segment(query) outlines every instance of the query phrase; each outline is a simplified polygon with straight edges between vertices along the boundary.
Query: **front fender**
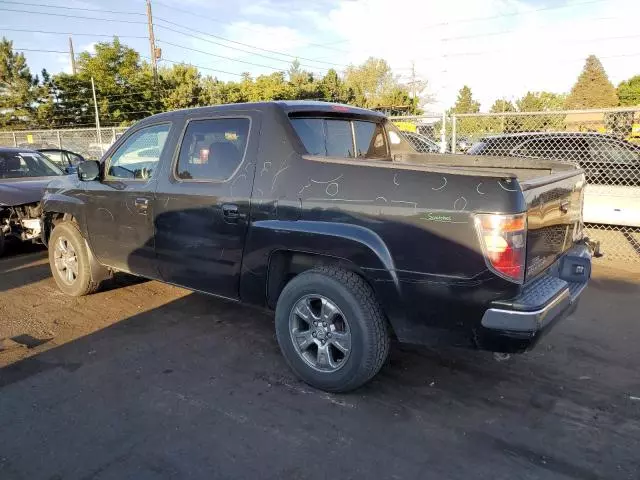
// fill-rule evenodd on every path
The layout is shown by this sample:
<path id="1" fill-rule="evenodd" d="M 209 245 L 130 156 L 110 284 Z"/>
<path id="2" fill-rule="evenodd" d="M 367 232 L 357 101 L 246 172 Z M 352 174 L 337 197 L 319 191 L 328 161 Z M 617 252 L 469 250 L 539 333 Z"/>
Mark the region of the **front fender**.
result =
<path id="1" fill-rule="evenodd" d="M 83 236 L 87 239 L 87 233 L 85 217 L 85 203 L 81 198 L 61 192 L 48 192 L 43 196 L 42 203 L 42 209 L 44 220 L 44 227 L 50 230 L 50 222 L 47 221 L 51 219 L 52 214 L 60 214 L 73 216 Z M 43 229 L 43 240 L 48 239 L 48 234 Z"/>

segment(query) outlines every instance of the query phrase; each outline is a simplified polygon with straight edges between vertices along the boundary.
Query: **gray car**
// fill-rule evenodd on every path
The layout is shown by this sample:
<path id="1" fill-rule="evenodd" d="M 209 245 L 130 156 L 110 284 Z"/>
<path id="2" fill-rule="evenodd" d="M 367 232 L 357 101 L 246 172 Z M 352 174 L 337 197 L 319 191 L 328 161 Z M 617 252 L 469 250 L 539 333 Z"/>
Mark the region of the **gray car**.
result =
<path id="1" fill-rule="evenodd" d="M 44 189 L 51 180 L 64 175 L 64 172 L 42 154 L 36 151 L 18 148 L 0 148 L 0 256 L 4 251 L 6 240 L 29 241 L 40 241 L 40 203 Z"/>

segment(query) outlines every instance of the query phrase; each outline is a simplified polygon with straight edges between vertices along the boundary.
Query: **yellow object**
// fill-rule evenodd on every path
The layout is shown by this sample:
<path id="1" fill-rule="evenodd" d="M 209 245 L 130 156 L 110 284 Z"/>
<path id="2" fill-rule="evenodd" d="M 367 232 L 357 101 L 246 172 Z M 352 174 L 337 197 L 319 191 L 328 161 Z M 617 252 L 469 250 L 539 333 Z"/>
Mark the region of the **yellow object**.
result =
<path id="1" fill-rule="evenodd" d="M 33 144 L 34 143 L 33 139 L 33 135 L 31 134 L 27 134 L 27 141 L 29 144 Z"/>
<path id="2" fill-rule="evenodd" d="M 403 131 L 412 132 L 416 133 L 417 129 L 415 124 L 410 122 L 405 122 L 401 121 L 399 122 L 394 122 L 394 124 L 399 130 Z"/>

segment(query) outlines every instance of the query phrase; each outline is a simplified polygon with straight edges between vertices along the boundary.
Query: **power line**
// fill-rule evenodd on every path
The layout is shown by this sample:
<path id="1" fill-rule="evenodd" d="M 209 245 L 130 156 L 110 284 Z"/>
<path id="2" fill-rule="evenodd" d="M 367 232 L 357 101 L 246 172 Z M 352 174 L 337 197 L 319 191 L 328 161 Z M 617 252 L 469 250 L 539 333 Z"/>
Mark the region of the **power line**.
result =
<path id="1" fill-rule="evenodd" d="M 145 16 L 145 14 L 141 13 L 126 11 L 118 11 L 97 9 L 78 7 L 71 7 L 60 5 L 22 2 L 3 0 L 3 3 L 8 4 L 13 4 L 32 7 L 30 6 L 40 7 L 61 9 L 72 10 L 87 11 L 101 13 L 119 14 L 132 15 L 138 15 Z"/>
<path id="2" fill-rule="evenodd" d="M 93 33 L 63 32 L 59 32 L 39 30 L 24 29 L 14 28 L 0 27 L 0 30 L 5 31 L 9 31 L 31 33 L 49 34 L 56 35 L 62 35 L 66 36 L 70 35 L 77 36 L 84 36 L 107 37 L 112 38 L 114 37 L 123 38 L 146 39 L 149 37 L 145 36 L 124 35 L 112 34 L 99 34 Z"/>
<path id="3" fill-rule="evenodd" d="M 205 19 L 208 20 L 225 25 L 229 25 L 229 22 L 221 20 L 215 18 L 194 13 L 194 12 L 178 8 L 164 3 L 157 0 L 154 0 L 155 3 L 164 7 L 170 9 L 201 19 Z M 327 49 L 344 53 L 349 53 L 344 50 L 333 48 L 325 44 L 320 44 L 308 42 L 299 46 L 313 46 Z M 257 29 L 247 28 L 249 27 L 244 27 L 245 30 L 257 33 L 265 33 Z"/>
<path id="4" fill-rule="evenodd" d="M 241 77 L 244 75 L 238 73 L 225 71 L 201 66 L 192 64 L 188 64 L 199 69 L 206 70 L 208 70 L 220 73 Z M 176 61 L 165 58 L 162 58 L 161 61 L 165 61 L 174 64 L 187 64 L 183 61 Z M 147 58 L 149 57 L 145 57 L 143 58 Z"/>
<path id="5" fill-rule="evenodd" d="M 53 53 L 63 53 L 67 54 L 70 52 L 66 51 L 53 50 L 37 49 L 21 48 L 17 47 L 13 47 L 15 51 L 24 52 L 32 52 Z"/>
<path id="6" fill-rule="evenodd" d="M 282 71 L 282 69 L 266 65 L 258 64 L 242 60 L 215 54 L 208 52 L 176 44 L 169 42 L 158 40 L 158 43 L 169 45 L 179 48 L 191 51 L 200 53 L 211 56 L 249 65 L 266 68 L 272 69 L 278 71 Z"/>
<path id="7" fill-rule="evenodd" d="M 146 25 L 146 22 L 138 21 L 134 21 L 118 19 L 112 19 L 71 15 L 55 13 L 31 11 L 27 10 L 16 9 L 0 8 L 0 11 L 8 11 L 13 12 L 35 14 L 51 16 L 92 20 L 102 21 L 123 23 L 132 24 L 142 24 Z"/>
<path id="8" fill-rule="evenodd" d="M 157 17 L 157 20 L 175 26 L 192 31 L 197 33 L 215 38 L 239 45 L 251 48 L 273 54 L 289 57 L 293 59 L 299 59 L 317 63 L 321 63 L 329 65 L 338 66 L 342 67 L 346 65 L 312 59 L 280 52 L 259 47 L 229 39 L 216 35 L 194 29 L 191 27 L 186 26 Z"/>
<path id="9" fill-rule="evenodd" d="M 295 59 L 301 59 L 311 62 L 337 66 L 347 66 L 339 64 L 297 56 L 263 48 L 240 42 L 191 28 L 187 26 L 158 17 L 155 20 L 164 22 L 168 24 L 204 35 L 219 39 L 231 43 L 244 46 L 249 48 Z M 1 11 L 5 11 L 62 17 L 67 18 L 74 18 L 101 21 L 115 22 L 133 24 L 146 24 L 147 22 L 127 20 L 117 19 L 111 19 L 73 15 L 16 9 L 0 8 Z M 185 32 L 176 31 L 176 33 L 187 35 Z M 75 7 L 66 7 L 70 9 L 75 9 Z M 258 55 L 254 52 L 246 52 L 249 53 Z M 116 12 L 126 14 L 129 12 Z"/>
<path id="10" fill-rule="evenodd" d="M 442 39 L 443 41 L 460 40 L 480 38 L 510 34 L 511 33 L 520 33 L 520 30 L 508 30 L 504 31 L 484 33 L 468 35 L 455 36 L 451 37 L 447 37 Z M 597 18 L 588 19 L 594 21 L 609 20 L 617 20 L 623 17 L 597 17 Z M 547 31 L 553 29 L 548 26 L 545 28 L 537 29 L 537 33 L 541 30 L 545 30 Z"/>
<path id="11" fill-rule="evenodd" d="M 527 10 L 525 11 L 516 12 L 501 14 L 485 17 L 472 17 L 465 19 L 461 19 L 449 22 L 440 22 L 435 24 L 422 26 L 419 28 L 426 28 L 451 25 L 452 24 L 492 20 L 502 18 L 524 15 L 545 11 L 554 10 L 571 7 L 571 8 L 581 6 L 598 3 L 601 3 L 608 0 L 589 0 L 589 1 L 578 3 L 573 3 L 556 6 L 550 6 Z"/>
<path id="12" fill-rule="evenodd" d="M 287 65 L 291 65 L 291 60 L 273 57 L 255 52 L 231 46 L 205 38 L 188 33 L 177 30 L 160 24 L 156 24 L 155 26 L 160 28 L 187 36 L 193 38 L 229 49 L 236 51 L 242 52 L 257 56 L 263 58 L 269 59 L 275 61 L 286 63 Z M 326 70 L 325 68 L 300 63 L 301 66 L 322 70 Z"/>

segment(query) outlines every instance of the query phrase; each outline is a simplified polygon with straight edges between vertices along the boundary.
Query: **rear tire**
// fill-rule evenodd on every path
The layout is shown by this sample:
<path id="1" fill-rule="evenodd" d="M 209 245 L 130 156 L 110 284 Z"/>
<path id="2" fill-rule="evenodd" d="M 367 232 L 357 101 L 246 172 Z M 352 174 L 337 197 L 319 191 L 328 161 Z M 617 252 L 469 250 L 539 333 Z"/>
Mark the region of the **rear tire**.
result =
<path id="1" fill-rule="evenodd" d="M 5 249 L 5 237 L 4 233 L 0 228 L 0 258 L 3 254 Z"/>
<path id="2" fill-rule="evenodd" d="M 333 267 L 319 267 L 298 275 L 287 284 L 279 297 L 276 309 L 276 335 L 283 355 L 294 372 L 305 382 L 317 388 L 330 392 L 346 392 L 357 388 L 369 381 L 378 373 L 388 356 L 390 336 L 387 322 L 370 286 L 356 273 Z"/>
<path id="3" fill-rule="evenodd" d="M 65 221 L 56 225 L 52 232 L 48 242 L 49 254 L 49 262 L 53 277 L 59 289 L 67 295 L 77 297 L 93 293 L 99 289 L 99 282 L 94 282 L 92 279 L 88 248 L 85 240 L 75 223 Z"/>

